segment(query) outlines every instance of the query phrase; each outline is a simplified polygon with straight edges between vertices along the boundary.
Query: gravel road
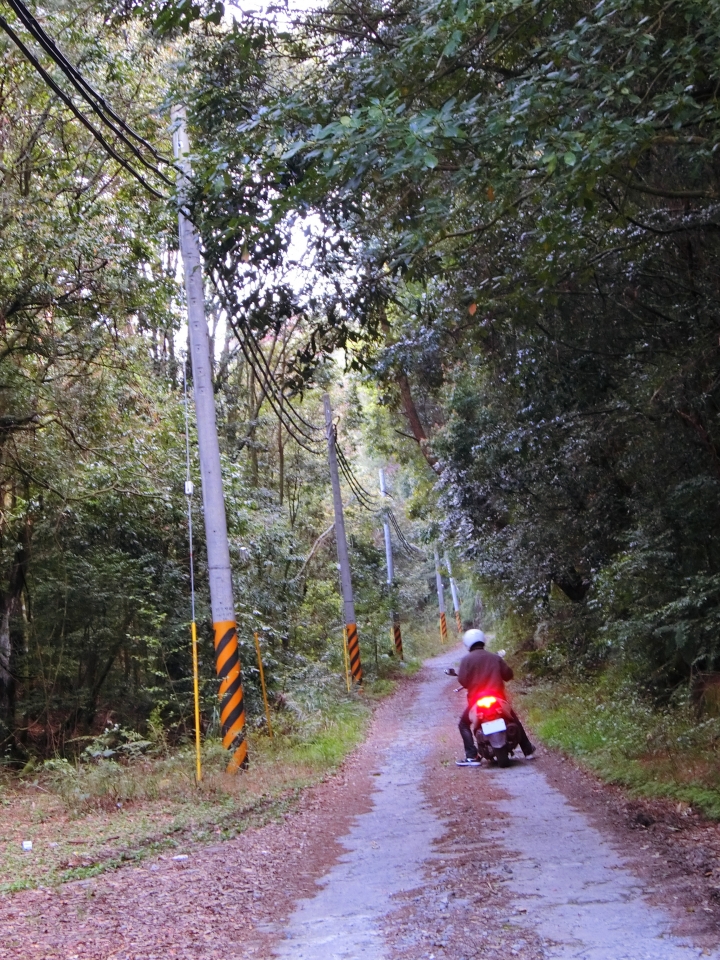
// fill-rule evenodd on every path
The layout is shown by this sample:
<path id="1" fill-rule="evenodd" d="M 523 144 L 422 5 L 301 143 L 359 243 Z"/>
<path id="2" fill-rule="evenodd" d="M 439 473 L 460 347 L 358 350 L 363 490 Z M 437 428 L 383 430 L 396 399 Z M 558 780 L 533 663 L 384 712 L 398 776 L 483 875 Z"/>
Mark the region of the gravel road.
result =
<path id="1" fill-rule="evenodd" d="M 57 889 L 41 889 L 0 897 L 0 960 L 272 960 L 529 960 L 577 958 L 584 960 L 683 960 L 702 956 L 720 958 L 720 898 L 712 876 L 720 876 L 720 832 L 717 825 L 655 808 L 641 809 L 541 749 L 537 761 L 518 760 L 507 770 L 455 767 L 461 748 L 456 722 L 463 702 L 442 670 L 460 657 L 457 648 L 428 663 L 420 674 L 403 682 L 398 692 L 379 706 L 368 739 L 333 777 L 308 792 L 285 818 L 218 845 L 190 847 L 179 863 L 163 857 Z"/>

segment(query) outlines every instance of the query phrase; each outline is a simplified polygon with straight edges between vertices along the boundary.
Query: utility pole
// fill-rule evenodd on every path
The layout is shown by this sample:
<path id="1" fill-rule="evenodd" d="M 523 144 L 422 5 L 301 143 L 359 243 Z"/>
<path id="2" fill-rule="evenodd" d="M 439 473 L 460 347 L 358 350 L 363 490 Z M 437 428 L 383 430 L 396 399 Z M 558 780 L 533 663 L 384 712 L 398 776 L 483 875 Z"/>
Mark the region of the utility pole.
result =
<path id="1" fill-rule="evenodd" d="M 459 636 L 462 634 L 462 624 L 460 612 L 460 607 L 456 582 L 453 577 L 448 553 L 446 550 L 444 554 L 444 559 L 448 572 L 456 623 Z"/>
<path id="2" fill-rule="evenodd" d="M 177 181 L 179 208 L 178 212 L 180 245 L 183 261 L 187 304 L 189 344 L 192 367 L 201 478 L 204 521 L 206 534 L 210 592 L 217 674 L 220 679 L 219 696 L 221 703 L 220 717 L 223 746 L 233 753 L 227 771 L 233 772 L 247 765 L 247 744 L 245 738 L 245 716 L 230 561 L 210 358 L 208 329 L 205 315 L 204 292 L 199 240 L 194 227 L 183 212 L 191 173 L 184 106 L 174 106 L 171 113 L 174 126 L 173 148 L 180 172 Z"/>
<path id="3" fill-rule="evenodd" d="M 344 610 L 344 617 L 347 634 L 347 645 L 352 677 L 359 685 L 363 678 L 355 613 L 352 584 L 348 553 L 338 469 L 335 428 L 332 419 L 332 411 L 328 394 L 324 394 L 323 398 L 328 448 L 328 456 L 333 496 L 336 542 Z"/>
<path id="4" fill-rule="evenodd" d="M 386 552 L 387 582 L 393 601 L 395 600 L 394 581 L 394 571 L 390 527 L 386 512 L 383 516 L 383 526 Z M 391 639 L 394 643 L 396 652 L 400 659 L 404 659 L 400 623 L 398 613 L 393 602 L 391 635 Z M 380 489 L 383 500 L 387 495 L 385 481 L 384 468 L 379 468 Z"/>
<path id="5" fill-rule="evenodd" d="M 440 628 L 441 642 L 447 642 L 447 629 L 443 586 L 438 550 L 436 546 L 434 549 L 434 556 L 436 576 L 436 582 L 438 598 L 440 622 Z"/>

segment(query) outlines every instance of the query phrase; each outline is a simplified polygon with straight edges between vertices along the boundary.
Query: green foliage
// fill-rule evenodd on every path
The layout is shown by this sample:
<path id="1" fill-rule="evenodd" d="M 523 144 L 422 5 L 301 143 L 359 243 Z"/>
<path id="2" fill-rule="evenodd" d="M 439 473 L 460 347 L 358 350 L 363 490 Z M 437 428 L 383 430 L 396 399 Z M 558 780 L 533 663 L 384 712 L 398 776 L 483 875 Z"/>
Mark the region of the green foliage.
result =
<path id="1" fill-rule="evenodd" d="M 720 780 L 717 774 L 717 754 L 720 741 L 720 724 L 717 717 L 698 722 L 696 711 L 686 697 L 680 696 L 661 710 L 650 700 L 639 695 L 636 683 L 616 671 L 608 671 L 599 682 L 589 684 L 539 686 L 522 699 L 535 728 L 546 743 L 575 757 L 609 781 L 619 783 L 635 795 L 670 798 L 691 804 L 715 819 L 720 818 Z"/>
<path id="2" fill-rule="evenodd" d="M 663 688 L 720 666 L 717 638 L 719 387 L 716 223 L 720 6 L 688 0 L 668 4 L 620 0 L 549 7 L 522 0 L 372 4 L 360 11 L 338 2 L 310 15 L 293 35 L 241 30 L 198 47 L 198 96 L 195 115 L 205 183 L 195 202 L 210 260 L 220 271 L 226 251 L 253 251 L 245 275 L 252 290 L 261 264 L 273 265 L 288 245 L 293 218 L 305 224 L 318 287 L 330 294 L 314 299 L 314 355 L 297 353 L 295 365 L 311 377 L 317 357 L 343 343 L 379 388 L 378 401 L 397 412 L 405 379 L 439 465 L 443 532 L 473 561 L 480 580 L 502 591 L 503 606 L 554 621 L 555 648 L 569 664 L 596 665 L 609 657 L 626 657 Z M 241 76 L 252 76 L 254 103 L 244 116 L 223 114 L 219 104 Z M 265 300 L 258 330 L 283 316 Z M 569 615 L 552 597 L 558 589 L 582 610 Z M 257 228 L 247 191 L 267 214 Z M 422 513 L 431 497 L 423 496 L 413 510 Z"/>

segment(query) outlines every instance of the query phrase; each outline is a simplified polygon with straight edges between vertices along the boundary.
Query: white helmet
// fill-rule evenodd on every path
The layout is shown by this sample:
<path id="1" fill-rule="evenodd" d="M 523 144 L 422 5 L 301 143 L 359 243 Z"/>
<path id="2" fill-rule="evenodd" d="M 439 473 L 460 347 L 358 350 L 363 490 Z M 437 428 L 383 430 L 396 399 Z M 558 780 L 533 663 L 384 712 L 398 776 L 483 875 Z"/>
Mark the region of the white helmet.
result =
<path id="1" fill-rule="evenodd" d="M 482 643 L 484 646 L 485 640 L 485 636 L 482 630 L 476 629 L 469 629 L 463 634 L 462 641 L 468 652 L 475 644 Z"/>

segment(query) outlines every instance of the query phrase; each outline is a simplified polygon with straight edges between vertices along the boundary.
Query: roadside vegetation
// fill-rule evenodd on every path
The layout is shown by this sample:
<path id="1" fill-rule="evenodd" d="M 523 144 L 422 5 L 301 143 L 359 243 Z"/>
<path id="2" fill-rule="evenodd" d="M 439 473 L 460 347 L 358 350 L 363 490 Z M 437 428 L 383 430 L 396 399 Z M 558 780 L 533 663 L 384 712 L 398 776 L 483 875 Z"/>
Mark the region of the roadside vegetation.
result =
<path id="1" fill-rule="evenodd" d="M 223 841 L 290 812 L 303 789 L 329 776 L 363 737 L 375 702 L 394 691 L 398 679 L 416 672 L 424 658 L 440 650 L 438 630 L 420 622 L 407 633 L 408 658 L 404 666 L 390 662 L 376 679 L 366 684 L 363 693 L 346 690 L 344 679 L 334 674 L 317 677 L 287 701 L 282 710 L 273 712 L 274 738 L 262 731 L 250 734 L 251 768 L 241 777 L 226 774 L 227 754 L 218 740 L 206 739 L 202 751 L 203 780 L 196 784 L 194 744 L 170 747 L 162 729 L 149 728 L 150 741 L 114 725 L 103 731 L 87 745 L 83 756 L 72 761 L 60 757 L 28 763 L 19 774 L 7 768 L 0 776 L 0 893 L 86 878 L 150 856 L 182 856 L 192 844 Z M 32 840 L 32 851 L 22 850 L 23 840 Z"/>
<path id="2" fill-rule="evenodd" d="M 633 796 L 678 800 L 680 810 L 694 808 L 714 819 L 720 819 L 720 775 L 718 771 L 718 754 L 720 743 L 720 717 L 699 713 L 696 705 L 690 703 L 685 690 L 665 705 L 659 705 L 638 690 L 638 685 L 616 670 L 608 669 L 594 680 L 543 682 L 533 685 L 520 702 L 546 746 L 561 750 L 607 781 L 622 786 Z"/>
<path id="3" fill-rule="evenodd" d="M 235 19 L 217 2 L 55 2 L 34 13 L 93 85 L 159 153 L 169 153 L 169 103 L 186 103 L 194 173 L 188 209 L 202 240 L 214 381 L 248 721 L 257 768 L 230 786 L 219 773 L 217 694 L 199 497 L 194 503 L 202 732 L 207 747 L 208 795 L 193 792 L 189 763 L 193 721 L 183 393 L 185 333 L 173 186 L 143 167 L 154 193 L 107 152 L 27 59 L 12 30 L 33 46 L 32 22 L 10 13 L 0 43 L 0 750 L 3 802 L 29 826 L 51 808 L 80 830 L 83 816 L 128 823 L 129 807 L 149 811 L 126 848 L 168 842 L 169 831 L 223 830 L 225 812 L 286 802 L 287 793 L 331 767 L 360 734 L 366 709 L 343 693 L 342 624 L 320 398 L 327 390 L 338 418 L 338 441 L 357 480 L 344 486 L 362 660 L 369 690 L 384 690 L 397 667 L 388 634 L 393 609 L 419 637 L 434 608 L 433 544 L 453 555 L 465 616 L 496 630 L 534 685 L 528 699 L 540 734 L 627 789 L 672 796 L 718 815 L 714 767 L 720 667 L 720 288 L 717 271 L 720 182 L 720 4 L 714 0 L 581 0 L 553 5 L 532 0 L 334 0 L 305 12 L 256 11 Z M 260 637 L 279 743 L 267 744 L 253 637 Z M 98 846 L 84 865 L 58 841 L 46 851 L 53 877 L 97 868 Z M 386 587 L 382 521 L 390 504 L 395 520 L 396 584 Z M 387 467 L 391 502 L 375 497 L 379 466 Z M 190 473 L 200 489 L 191 409 Z M 20 884 L 33 874 L 28 860 L 13 860 Z"/>

